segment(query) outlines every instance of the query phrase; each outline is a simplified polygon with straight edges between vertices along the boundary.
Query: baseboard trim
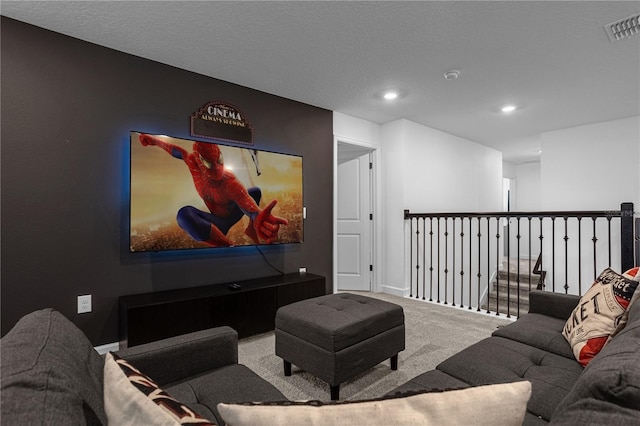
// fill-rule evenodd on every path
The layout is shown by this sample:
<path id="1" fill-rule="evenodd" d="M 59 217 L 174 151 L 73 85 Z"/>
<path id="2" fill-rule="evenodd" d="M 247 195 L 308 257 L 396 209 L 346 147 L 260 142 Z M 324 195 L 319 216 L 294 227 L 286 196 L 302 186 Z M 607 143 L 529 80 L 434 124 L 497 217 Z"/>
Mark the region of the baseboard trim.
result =
<path id="1" fill-rule="evenodd" d="M 386 285 L 382 285 L 382 292 L 385 293 L 401 297 L 405 297 L 406 295 L 406 289 Z"/>

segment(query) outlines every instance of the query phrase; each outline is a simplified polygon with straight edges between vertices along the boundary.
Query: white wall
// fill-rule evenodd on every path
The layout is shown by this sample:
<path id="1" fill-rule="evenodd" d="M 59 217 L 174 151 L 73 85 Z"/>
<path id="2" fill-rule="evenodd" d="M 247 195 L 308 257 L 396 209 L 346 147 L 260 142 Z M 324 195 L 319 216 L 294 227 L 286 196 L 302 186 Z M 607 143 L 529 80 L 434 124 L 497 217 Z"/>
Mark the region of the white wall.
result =
<path id="1" fill-rule="evenodd" d="M 512 210 L 521 212 L 534 211 L 540 210 L 541 200 L 541 162 L 532 162 L 517 165 L 515 168 L 515 179 L 516 183 L 514 205 Z"/>
<path id="2" fill-rule="evenodd" d="M 633 202 L 637 213 L 640 207 L 640 169 L 638 161 L 640 157 L 640 117 L 628 118 L 543 133 L 541 137 L 542 147 L 541 176 L 541 209 L 546 210 L 618 210 L 621 202 Z M 599 237 L 596 243 L 596 264 L 594 272 L 591 261 L 588 266 L 577 267 L 578 259 L 593 258 L 593 224 L 591 219 L 584 219 L 579 233 L 577 224 L 569 225 L 567 252 L 565 256 L 564 225 L 561 221 L 556 228 L 556 253 L 553 257 L 550 251 L 550 238 L 545 239 L 543 247 L 543 268 L 548 270 L 548 286 L 555 286 L 555 291 L 563 291 L 566 284 L 570 293 L 584 292 L 592 283 L 594 276 L 607 266 L 620 270 L 619 242 L 619 223 L 616 219 L 611 221 L 612 255 L 609 263 L 607 242 L 608 224 L 604 219 L 597 222 L 596 233 Z M 569 268 L 564 267 L 565 261 L 569 263 Z"/>
<path id="3" fill-rule="evenodd" d="M 461 212 L 500 211 L 502 206 L 502 154 L 497 150 L 406 120 L 398 120 L 382 126 L 382 141 L 385 167 L 383 179 L 385 183 L 383 196 L 385 200 L 386 227 L 383 258 L 387 259 L 385 276 L 383 282 L 389 292 L 408 291 L 410 279 L 408 264 L 410 247 L 408 243 L 408 231 L 402 232 L 404 225 L 404 208 L 416 213 L 431 212 Z"/>
<path id="4" fill-rule="evenodd" d="M 518 212 L 533 212 L 540 211 L 540 191 L 541 187 L 540 162 L 531 162 L 511 166 L 511 173 L 508 177 L 512 178 L 515 183 L 511 192 L 511 211 Z M 517 229 L 518 221 L 514 219 L 510 221 L 512 228 L 510 243 L 510 257 L 523 259 L 530 258 L 535 262 L 540 252 L 539 228 L 539 224 L 536 219 L 531 221 L 531 234 L 529 231 L 529 221 L 524 217 L 520 221 L 520 230 Z M 520 256 L 518 256 L 518 242 L 520 247 Z M 517 236 L 520 235 L 519 242 Z"/>
<path id="5" fill-rule="evenodd" d="M 625 119 L 616 120 L 542 133 L 540 137 L 543 151 L 541 161 L 514 165 L 505 162 L 502 176 L 516 179 L 516 195 L 512 210 L 517 211 L 554 210 L 603 210 L 619 208 L 620 202 L 631 201 L 636 205 L 636 210 L 640 209 L 640 117 L 633 117 Z"/>
<path id="6" fill-rule="evenodd" d="M 380 148 L 380 182 L 381 228 L 379 246 L 381 263 L 380 272 L 383 291 L 401 295 L 408 294 L 408 256 L 406 252 L 404 210 L 409 209 L 414 212 L 477 211 L 495 211 L 501 209 L 502 163 L 502 154 L 498 151 L 458 137 L 405 120 L 399 120 L 381 125 L 339 113 L 334 113 L 334 134 L 337 140 L 366 142 Z"/>
<path id="7" fill-rule="evenodd" d="M 358 118 L 335 112 L 333 114 L 333 131 L 336 138 L 347 141 L 358 141 L 376 146 L 380 146 L 381 132 L 380 125 Z"/>
<path id="8" fill-rule="evenodd" d="M 609 209 L 618 208 L 621 202 L 629 201 L 638 206 L 640 199 L 640 166 L 638 162 L 640 147 L 640 117 L 628 118 L 549 132 L 541 134 L 542 151 L 541 170 L 541 208 L 546 209 L 562 210 L 591 209 Z"/>
<path id="9" fill-rule="evenodd" d="M 500 211 L 502 204 L 502 154 L 497 150 L 406 120 L 400 120 L 403 125 L 401 136 L 404 152 L 401 162 L 391 165 L 396 168 L 389 170 L 403 176 L 402 188 L 394 188 L 403 192 L 404 206 L 398 206 L 399 210 L 406 208 L 414 212 Z M 388 141 L 383 138 L 385 148 Z"/>
<path id="10" fill-rule="evenodd" d="M 503 172 L 503 177 L 506 178 L 515 179 L 516 177 L 516 167 L 518 167 L 514 164 L 509 162 L 503 161 L 503 166 L 502 164 Z"/>

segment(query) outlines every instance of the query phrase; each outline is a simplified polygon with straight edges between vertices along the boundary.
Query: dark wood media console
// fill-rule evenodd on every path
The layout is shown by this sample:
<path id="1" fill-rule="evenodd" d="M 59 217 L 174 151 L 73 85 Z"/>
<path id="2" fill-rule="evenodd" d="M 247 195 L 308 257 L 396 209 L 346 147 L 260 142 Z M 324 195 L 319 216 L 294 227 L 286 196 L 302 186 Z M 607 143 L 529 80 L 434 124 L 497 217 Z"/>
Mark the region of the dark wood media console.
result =
<path id="1" fill-rule="evenodd" d="M 275 313 L 279 307 L 301 300 L 326 294 L 324 277 L 308 273 L 294 273 L 283 275 L 182 289 L 123 296 L 119 298 L 119 337 L 121 349 L 174 336 L 217 326 L 228 325 L 236 330 L 240 338 L 246 337 L 270 331 L 275 328 Z M 229 288 L 229 284 L 238 284 L 241 289 L 233 290 Z"/>

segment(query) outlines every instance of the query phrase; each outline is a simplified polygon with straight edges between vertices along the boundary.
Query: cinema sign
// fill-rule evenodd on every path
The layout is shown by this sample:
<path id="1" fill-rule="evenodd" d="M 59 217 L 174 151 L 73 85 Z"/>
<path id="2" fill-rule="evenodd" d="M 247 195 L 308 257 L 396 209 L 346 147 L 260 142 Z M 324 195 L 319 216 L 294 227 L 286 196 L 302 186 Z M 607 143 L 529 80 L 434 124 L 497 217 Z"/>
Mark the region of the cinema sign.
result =
<path id="1" fill-rule="evenodd" d="M 191 135 L 193 136 L 211 139 L 221 140 L 248 145 L 253 145 L 253 129 L 248 121 L 244 119 L 243 114 L 233 106 L 223 102 L 214 101 L 208 103 L 192 114 L 191 119 Z"/>

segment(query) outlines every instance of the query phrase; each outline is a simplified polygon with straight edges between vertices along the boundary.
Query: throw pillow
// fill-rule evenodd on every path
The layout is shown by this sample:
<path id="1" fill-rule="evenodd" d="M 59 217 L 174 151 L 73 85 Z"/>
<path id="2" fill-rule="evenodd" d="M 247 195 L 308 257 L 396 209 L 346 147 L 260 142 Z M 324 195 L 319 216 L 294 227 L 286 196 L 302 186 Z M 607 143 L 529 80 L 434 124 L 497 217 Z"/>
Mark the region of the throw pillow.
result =
<path id="1" fill-rule="evenodd" d="M 527 404 L 531 394 L 531 384 L 527 381 L 481 386 L 443 392 L 425 392 L 412 395 L 375 400 L 350 402 L 335 402 L 325 403 L 317 401 L 301 402 L 288 402 L 280 404 L 258 403 L 234 404 L 219 403 L 217 408 L 226 423 L 233 426 L 252 425 L 355 425 L 366 424 L 370 426 L 405 425 L 409 426 L 420 425 L 462 424 L 487 425 L 522 425 Z"/>
<path id="2" fill-rule="evenodd" d="M 201 417 L 186 406 L 170 396 L 164 391 L 151 379 L 142 373 L 125 360 L 112 353 L 108 353 L 105 358 L 104 371 L 104 406 L 109 424 L 134 426 L 143 425 L 173 426 L 185 424 L 194 425 L 213 425 L 215 424 Z"/>
<path id="3" fill-rule="evenodd" d="M 634 292 L 620 321 L 615 329 L 609 337 L 607 343 L 620 332 L 624 329 L 628 321 L 629 311 L 632 304 L 636 302 L 639 297 L 640 299 L 640 290 Z M 640 281 L 640 267 L 635 267 L 625 272 L 623 275 L 632 276 L 634 281 Z"/>
<path id="4" fill-rule="evenodd" d="M 565 324 L 562 333 L 571 346 L 575 357 L 581 365 L 585 366 L 597 355 L 620 324 L 624 324 L 625 318 L 625 312 L 638 285 L 635 276 L 637 272 L 636 268 L 621 274 L 615 272 L 610 268 L 606 268 L 597 278 L 591 287 L 581 298 L 578 304 Z"/>

